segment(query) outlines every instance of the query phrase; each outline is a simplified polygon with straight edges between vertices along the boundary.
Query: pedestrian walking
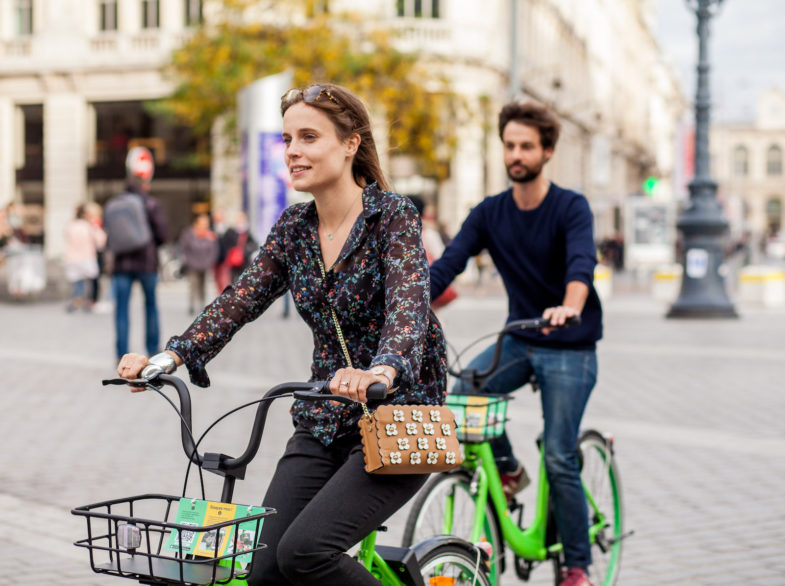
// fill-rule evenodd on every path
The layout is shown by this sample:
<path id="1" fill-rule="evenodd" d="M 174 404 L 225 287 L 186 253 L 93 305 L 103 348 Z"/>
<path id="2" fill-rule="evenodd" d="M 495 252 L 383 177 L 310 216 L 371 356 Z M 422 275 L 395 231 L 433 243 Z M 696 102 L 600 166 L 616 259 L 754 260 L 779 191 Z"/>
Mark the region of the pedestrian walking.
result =
<path id="1" fill-rule="evenodd" d="M 102 209 L 100 205 L 95 202 L 88 202 L 85 206 L 85 219 L 104 234 L 104 243 L 96 250 L 98 267 L 98 273 L 96 277 L 91 280 L 89 303 L 90 308 L 95 312 L 104 313 L 110 312 L 111 304 L 107 301 L 101 301 L 101 278 L 106 269 L 106 235 L 103 229 Z"/>
<path id="2" fill-rule="evenodd" d="M 229 268 L 226 262 L 226 258 L 225 235 L 228 228 L 226 221 L 226 215 L 223 209 L 216 208 L 211 211 L 211 228 L 217 235 L 219 247 L 219 253 L 213 268 L 213 273 L 216 289 L 220 294 L 231 281 Z"/>
<path id="3" fill-rule="evenodd" d="M 489 379 L 485 392 L 505 394 L 525 385 L 534 372 L 540 385 L 544 424 L 545 465 L 553 500 L 556 525 L 562 539 L 567 569 L 560 586 L 589 586 L 587 570 L 592 561 L 588 536 L 588 514 L 580 477 L 577 448 L 580 423 L 597 375 L 595 346 L 602 334 L 602 309 L 592 282 L 596 260 L 591 213 L 586 197 L 548 181 L 541 172 L 554 153 L 560 130 L 559 120 L 549 109 L 535 104 L 513 102 L 504 106 L 499 116 L 499 132 L 503 145 L 504 161 L 512 187 L 499 194 L 486 198 L 469 213 L 460 230 L 431 269 L 432 297 L 436 299 L 465 267 L 469 259 L 487 250 L 504 283 L 509 300 L 509 321 L 542 315 L 554 325 L 562 325 L 568 317 L 581 316 L 580 326 L 541 333 L 523 332 L 505 338 L 498 374 Z M 508 499 L 528 483 L 524 470 L 515 457 L 506 434 L 493 444 Z M 470 362 L 469 368 L 483 370 L 492 362 L 493 345 Z M 455 392 L 468 390 L 459 380 Z"/>
<path id="4" fill-rule="evenodd" d="M 347 90 L 333 84 L 290 90 L 282 99 L 285 158 L 294 190 L 312 193 L 313 201 L 291 205 L 275 223 L 258 255 L 240 277 L 201 313 L 183 335 L 171 338 L 164 352 L 149 359 L 134 353 L 123 358 L 117 370 L 121 377 L 135 378 L 149 362 L 169 372 L 184 361 L 194 384 L 209 385 L 206 365 L 243 325 L 255 319 L 278 297 L 290 290 L 297 310 L 312 330 L 314 342 L 311 380 L 330 380 L 330 392 L 364 402 L 367 386 L 379 382 L 394 390 L 386 402 L 442 404 L 445 390 L 445 348 L 441 327 L 429 307 L 428 269 L 416 210 L 408 199 L 387 190 L 372 135 L 369 116 L 362 102 Z M 368 585 L 380 583 L 345 552 L 403 505 L 423 484 L 427 475 L 371 475 L 366 473 L 358 426 L 362 413 L 360 405 L 296 402 L 291 410 L 296 427 L 262 502 L 278 512 L 264 522 L 260 540 L 269 546 L 256 554 L 249 584 L 335 584 Z"/>
<path id="5" fill-rule="evenodd" d="M 188 311 L 190 315 L 194 315 L 196 308 L 200 309 L 205 306 L 207 275 L 214 267 L 219 254 L 219 244 L 217 236 L 210 228 L 210 217 L 206 214 L 200 214 L 195 219 L 192 225 L 183 232 L 178 242 L 179 250 L 189 282 L 189 300 Z"/>
<path id="6" fill-rule="evenodd" d="M 238 211 L 236 214 L 234 224 L 226 231 L 221 246 L 227 252 L 224 261 L 229 271 L 230 282 L 236 282 L 240 275 L 247 267 L 258 249 L 258 244 L 251 234 L 246 212 Z"/>
<path id="7" fill-rule="evenodd" d="M 107 202 L 104 212 L 104 223 L 108 238 L 107 245 L 112 255 L 112 285 L 115 297 L 115 326 L 116 340 L 115 349 L 118 360 L 128 352 L 129 325 L 129 306 L 133 283 L 138 281 L 143 289 L 145 314 L 145 346 L 149 355 L 159 350 L 159 320 L 156 296 L 156 288 L 158 280 L 158 247 L 169 238 L 168 224 L 161 204 L 149 194 L 154 168 L 152 154 L 145 147 L 133 147 L 126 156 L 126 191 Z"/>
<path id="8" fill-rule="evenodd" d="M 93 282 L 99 275 L 98 251 L 104 248 L 106 241 L 106 234 L 101 228 L 89 220 L 88 204 L 79 204 L 76 209 L 75 216 L 67 225 L 65 238 L 64 269 L 66 278 L 72 286 L 71 296 L 66 308 L 70 313 L 80 308 L 88 312 L 92 306 L 92 294 Z"/>

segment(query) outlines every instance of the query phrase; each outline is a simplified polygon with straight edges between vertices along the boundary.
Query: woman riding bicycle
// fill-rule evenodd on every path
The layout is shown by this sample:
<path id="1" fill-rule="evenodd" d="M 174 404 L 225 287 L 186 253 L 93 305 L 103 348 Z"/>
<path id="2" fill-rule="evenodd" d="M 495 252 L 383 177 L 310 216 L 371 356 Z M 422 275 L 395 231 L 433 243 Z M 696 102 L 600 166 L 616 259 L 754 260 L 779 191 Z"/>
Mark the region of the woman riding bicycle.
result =
<path id="1" fill-rule="evenodd" d="M 388 191 L 380 166 L 365 107 L 359 99 L 343 87 L 327 84 L 288 91 L 281 100 L 286 162 L 295 190 L 312 193 L 315 201 L 293 205 L 283 212 L 251 266 L 196 318 L 183 335 L 170 338 L 165 352 L 148 359 L 135 353 L 124 356 L 117 369 L 121 377 L 135 378 L 150 361 L 170 370 L 184 362 L 195 385 L 210 385 L 205 366 L 243 325 L 260 316 L 275 299 L 290 290 L 298 312 L 312 329 L 314 340 L 311 380 L 330 380 L 330 392 L 364 402 L 366 388 L 377 381 L 395 389 L 386 402 L 440 404 L 444 401 L 446 368 L 442 329 L 429 307 L 428 268 L 416 210 L 408 199 Z M 276 469 L 263 503 L 279 512 L 264 521 L 260 540 L 269 547 L 257 553 L 249 584 L 380 584 L 376 579 L 344 552 L 400 508 L 425 483 L 426 475 L 370 475 L 366 473 L 357 423 L 363 413 L 359 404 L 296 402 L 291 409 L 296 428 Z"/>

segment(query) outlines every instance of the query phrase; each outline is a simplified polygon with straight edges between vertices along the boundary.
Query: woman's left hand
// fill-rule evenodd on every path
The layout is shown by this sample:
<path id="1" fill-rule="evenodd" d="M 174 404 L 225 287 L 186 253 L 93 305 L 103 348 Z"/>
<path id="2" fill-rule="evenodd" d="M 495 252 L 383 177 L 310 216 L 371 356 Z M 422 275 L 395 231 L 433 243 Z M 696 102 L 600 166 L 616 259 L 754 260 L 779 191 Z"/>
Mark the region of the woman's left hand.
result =
<path id="1" fill-rule="evenodd" d="M 366 394 L 366 390 L 372 383 L 382 382 L 387 387 L 390 383 L 384 375 L 376 375 L 366 370 L 351 368 L 338 369 L 331 380 L 329 387 L 332 394 L 345 396 L 353 400 L 358 401 L 363 403 L 367 402 Z"/>

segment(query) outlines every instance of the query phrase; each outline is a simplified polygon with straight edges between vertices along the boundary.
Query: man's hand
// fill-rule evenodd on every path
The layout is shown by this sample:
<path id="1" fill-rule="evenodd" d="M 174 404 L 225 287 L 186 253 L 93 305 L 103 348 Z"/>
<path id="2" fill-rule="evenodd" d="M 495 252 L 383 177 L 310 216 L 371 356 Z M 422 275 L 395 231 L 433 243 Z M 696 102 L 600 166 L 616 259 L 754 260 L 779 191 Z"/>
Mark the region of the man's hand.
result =
<path id="1" fill-rule="evenodd" d="M 554 326 L 563 326 L 568 318 L 577 316 L 581 313 L 576 308 L 565 305 L 558 306 L 547 308 L 543 313 L 542 317 Z M 552 331 L 552 328 L 543 328 L 542 330 L 543 334 L 547 335 Z"/>

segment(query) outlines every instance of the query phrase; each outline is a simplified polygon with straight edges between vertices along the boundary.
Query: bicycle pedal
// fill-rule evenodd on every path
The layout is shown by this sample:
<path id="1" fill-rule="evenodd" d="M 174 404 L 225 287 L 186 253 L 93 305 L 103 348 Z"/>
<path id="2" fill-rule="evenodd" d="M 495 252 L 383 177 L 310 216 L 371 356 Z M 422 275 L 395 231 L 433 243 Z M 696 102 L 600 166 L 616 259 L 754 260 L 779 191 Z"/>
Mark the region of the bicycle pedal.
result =
<path id="1" fill-rule="evenodd" d="M 515 572 L 518 578 L 524 581 L 529 581 L 534 566 L 533 562 L 523 559 L 516 555 L 514 559 Z"/>

